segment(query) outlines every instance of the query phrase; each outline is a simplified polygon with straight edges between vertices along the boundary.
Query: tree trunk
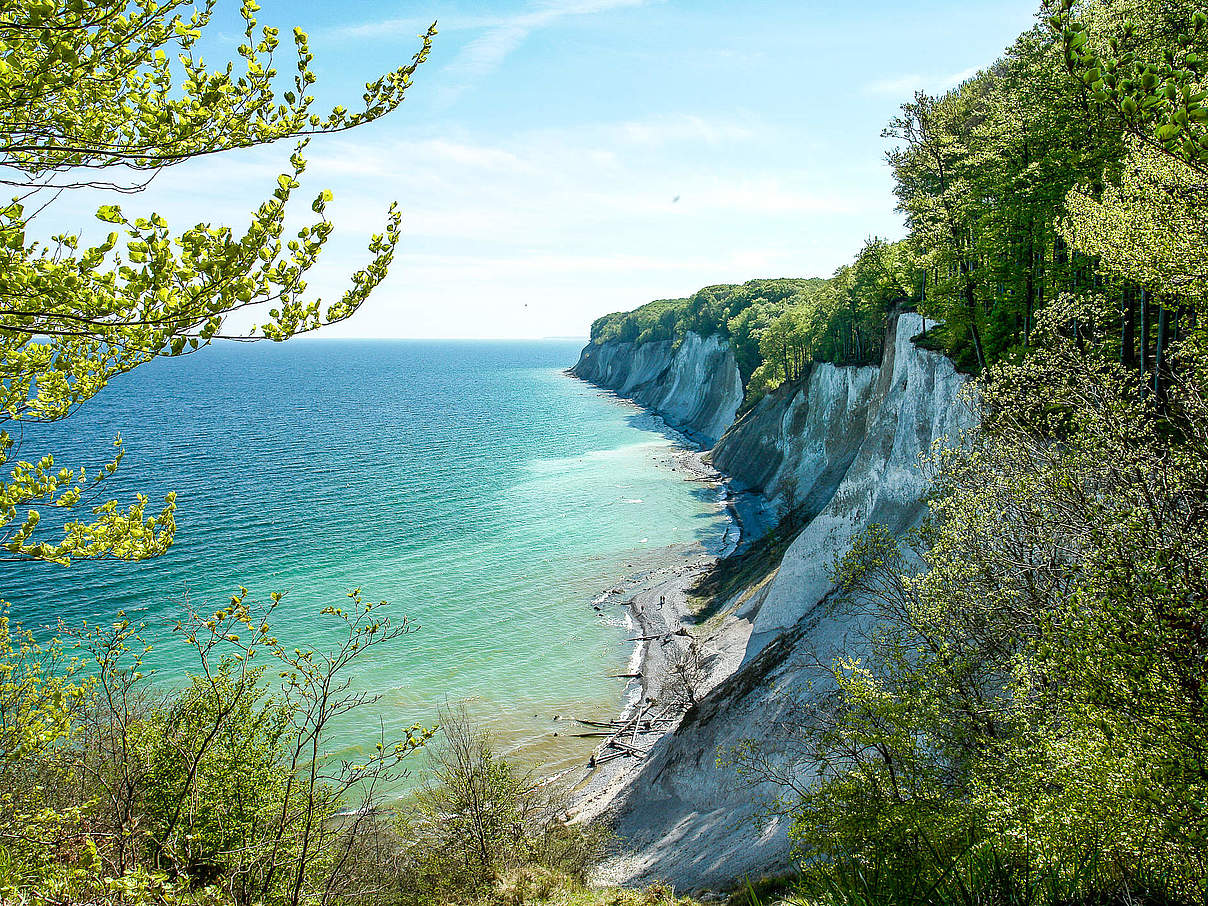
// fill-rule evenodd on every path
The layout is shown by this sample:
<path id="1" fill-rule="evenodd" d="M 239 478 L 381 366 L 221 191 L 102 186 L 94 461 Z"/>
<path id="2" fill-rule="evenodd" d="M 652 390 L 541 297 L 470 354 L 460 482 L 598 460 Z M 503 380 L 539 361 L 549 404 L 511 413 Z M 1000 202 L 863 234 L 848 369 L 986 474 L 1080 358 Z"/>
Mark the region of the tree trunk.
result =
<path id="1" fill-rule="evenodd" d="M 1025 279 L 1025 306 L 1023 330 L 1023 344 L 1026 349 L 1029 345 L 1029 337 L 1033 312 L 1033 301 L 1036 290 L 1036 270 L 1037 256 L 1035 248 L 1035 228 L 1034 223 L 1029 223 L 1027 250 L 1028 261 Z"/>
<path id="2" fill-rule="evenodd" d="M 977 308 L 975 291 L 972 277 L 967 260 L 962 256 L 961 263 L 961 268 L 964 286 L 964 295 L 969 318 L 969 325 L 978 364 L 980 370 L 984 370 L 986 363 L 980 332 L 977 325 Z"/>
<path id="3" fill-rule="evenodd" d="M 1152 303 L 1147 292 L 1142 288 L 1141 295 L 1141 324 L 1142 332 L 1140 346 L 1140 367 L 1143 375 L 1148 374 L 1153 367 L 1153 358 L 1151 350 L 1152 319 L 1153 321 Z"/>
<path id="4" fill-rule="evenodd" d="M 1153 387 L 1155 395 L 1160 403 L 1164 401 L 1166 385 L 1164 374 L 1167 368 L 1166 357 L 1170 324 L 1167 306 L 1159 305 L 1157 342 L 1155 351 Z"/>
<path id="5" fill-rule="evenodd" d="M 1129 367 L 1135 366 L 1136 362 L 1136 301 L 1134 288 L 1128 285 L 1123 292 L 1121 301 L 1122 312 L 1120 360 L 1122 365 Z"/>

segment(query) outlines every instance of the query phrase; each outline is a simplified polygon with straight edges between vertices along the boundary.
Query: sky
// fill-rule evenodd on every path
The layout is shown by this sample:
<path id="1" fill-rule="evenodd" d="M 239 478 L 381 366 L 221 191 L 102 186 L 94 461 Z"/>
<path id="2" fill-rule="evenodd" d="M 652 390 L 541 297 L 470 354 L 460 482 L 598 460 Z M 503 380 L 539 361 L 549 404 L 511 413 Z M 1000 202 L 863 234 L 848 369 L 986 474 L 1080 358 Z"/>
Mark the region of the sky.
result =
<path id="1" fill-rule="evenodd" d="M 296 202 L 301 217 L 318 191 L 330 188 L 336 233 L 309 283 L 326 300 L 339 296 L 346 276 L 366 261 L 365 245 L 394 199 L 404 212 L 404 234 L 389 278 L 350 321 L 321 331 L 328 337 L 511 338 L 586 336 L 593 318 L 655 299 L 686 296 L 702 286 L 766 277 L 827 275 L 854 255 L 868 236 L 901 237 L 881 130 L 913 91 L 943 92 L 992 62 L 1034 19 L 1034 0 L 934 0 L 927 2 L 772 0 L 481 0 L 261 0 L 259 19 L 288 35 L 295 24 L 310 34 L 320 108 L 342 103 L 353 110 L 367 81 L 411 58 L 420 33 L 435 19 L 440 32 L 403 105 L 384 119 L 345 134 L 316 138 L 307 151 L 309 166 Z M 241 227 L 286 166 L 292 146 L 281 145 L 197 161 L 163 172 L 145 193 L 120 200 L 127 213 L 159 212 L 180 228 L 202 220 Z M 207 62 L 223 61 L 238 43 L 237 3 L 228 0 L 205 41 Z M 79 193 L 59 205 L 54 217 L 82 222 L 99 201 Z"/>

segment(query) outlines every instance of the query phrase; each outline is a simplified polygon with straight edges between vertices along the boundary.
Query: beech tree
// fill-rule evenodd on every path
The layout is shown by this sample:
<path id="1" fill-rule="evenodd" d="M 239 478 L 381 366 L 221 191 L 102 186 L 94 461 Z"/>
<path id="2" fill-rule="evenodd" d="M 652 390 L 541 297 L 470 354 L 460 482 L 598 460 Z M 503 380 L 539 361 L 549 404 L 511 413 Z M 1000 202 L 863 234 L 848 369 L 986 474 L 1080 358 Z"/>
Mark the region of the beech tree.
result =
<path id="1" fill-rule="evenodd" d="M 1208 267 L 1203 251 L 1208 240 L 1208 207 L 1202 202 L 1208 187 L 1194 168 L 1134 141 L 1118 181 L 1105 187 L 1097 197 L 1085 186 L 1076 187 L 1067 198 L 1068 217 L 1063 223 L 1063 233 L 1070 244 L 1096 257 L 1103 269 L 1120 275 L 1149 292 L 1170 298 L 1203 304 Z"/>
<path id="2" fill-rule="evenodd" d="M 1208 12 L 1197 5 L 1175 0 L 1154 9 L 1130 0 L 1113 0 L 1079 9 L 1073 0 L 1054 0 L 1049 5 L 1048 25 L 1063 45 L 1067 70 L 1083 89 L 1088 110 L 1151 147 L 1184 162 L 1201 173 L 1208 173 Z"/>
<path id="3" fill-rule="evenodd" d="M 975 233 L 971 225 L 976 218 L 977 198 L 973 188 L 967 161 L 970 151 L 962 137 L 967 133 L 961 95 L 956 92 L 945 101 L 918 93 L 912 103 L 902 105 L 902 115 L 892 120 L 884 135 L 900 142 L 887 156 L 896 178 L 895 193 L 913 236 L 945 266 L 959 275 L 959 288 L 955 293 L 964 304 L 952 309 L 950 317 L 963 319 L 962 326 L 967 330 L 978 369 L 985 367 L 986 357 L 979 324 L 982 314 L 979 310 L 975 278 Z"/>
<path id="4" fill-rule="evenodd" d="M 196 49 L 218 0 L 196 7 L 188 0 L 0 0 L 0 183 L 15 192 L 0 209 L 0 420 L 10 423 L 62 420 L 117 376 L 159 356 L 178 356 L 221 338 L 282 340 L 350 317 L 386 275 L 400 235 L 400 213 L 393 203 L 386 210 L 384 228 L 367 243 L 371 262 L 351 275 L 342 297 L 327 304 L 307 292 L 307 277 L 334 229 L 326 214 L 331 192 L 321 191 L 310 204 L 314 217 L 292 237 L 285 237 L 285 217 L 306 165 L 302 152 L 311 136 L 348 130 L 380 118 L 398 107 L 431 46 L 435 25 L 421 37 L 412 60 L 368 84 L 355 112 L 339 105 L 324 113 L 315 112 L 313 58 L 305 32 L 293 30 L 293 78 L 285 91 L 277 60 L 284 53 L 278 28 L 257 26 L 255 0 L 244 0 L 240 9 L 245 31 L 237 65 L 206 66 Z M 157 555 L 170 546 L 175 528 L 173 495 L 155 513 L 141 494 L 131 506 L 106 501 L 77 516 L 122 460 L 122 440 L 99 471 L 64 467 L 50 453 L 18 460 L 15 425 L 0 431 L 0 461 L 9 472 L 0 482 L 0 559 L 68 562 L 80 558 L 139 559 Z M 103 242 L 86 245 L 79 230 L 39 239 L 31 225 L 34 218 L 69 192 L 101 189 L 117 196 L 138 192 L 158 172 L 193 158 L 286 140 L 297 141 L 289 163 L 242 233 L 210 222 L 174 230 L 161 215 L 136 216 L 116 203 L 101 204 L 95 217 L 113 227 Z M 229 315 L 247 308 L 256 311 L 256 325 L 238 334 L 227 328 Z M 69 513 L 54 530 L 39 530 L 39 503 Z"/>
<path id="5" fill-rule="evenodd" d="M 1119 167 L 1094 183 L 1075 186 L 1068 196 L 1061 232 L 1072 247 L 1094 258 L 1102 275 L 1125 284 L 1119 300 L 1120 360 L 1144 372 L 1153 392 L 1165 403 L 1177 349 L 1188 341 L 1202 342 L 1194 333 L 1204 307 L 1204 238 L 1208 230 L 1208 207 L 1205 203 L 1208 161 L 1208 16 L 1196 3 L 1176 0 L 1153 9 L 1120 0 L 1080 7 L 1066 0 L 1056 0 L 1050 7 L 1049 28 L 1063 45 L 1067 82 L 1076 87 L 1083 105 L 1083 120 L 1108 122 L 1127 136 L 1127 150 Z"/>

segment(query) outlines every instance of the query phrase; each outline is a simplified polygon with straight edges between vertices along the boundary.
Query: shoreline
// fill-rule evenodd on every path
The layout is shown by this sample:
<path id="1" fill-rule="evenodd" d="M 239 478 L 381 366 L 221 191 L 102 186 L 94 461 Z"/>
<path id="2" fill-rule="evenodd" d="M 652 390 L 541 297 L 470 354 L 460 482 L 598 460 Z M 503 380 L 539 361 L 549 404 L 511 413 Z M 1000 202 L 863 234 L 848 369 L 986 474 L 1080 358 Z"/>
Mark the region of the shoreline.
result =
<path id="1" fill-rule="evenodd" d="M 759 505 L 729 487 L 729 477 L 704 461 L 705 451 L 693 436 L 668 424 L 657 412 L 567 371 L 568 375 L 657 418 L 667 434 L 681 449 L 672 453 L 673 468 L 683 480 L 701 482 L 716 489 L 729 521 L 716 554 L 707 550 L 687 560 L 631 576 L 593 599 L 593 606 L 602 613 L 615 606 L 623 606 L 634 646 L 624 675 L 631 678 L 623 693 L 624 701 L 618 716 L 610 722 L 579 721 L 581 731 L 599 735 L 601 741 L 587 762 L 554 775 L 570 786 L 572 821 L 589 821 L 608 812 L 617 796 L 644 766 L 646 756 L 666 734 L 673 733 L 693 705 L 734 670 L 740 663 L 746 635 L 740 632 L 742 644 L 735 645 L 724 639 L 729 621 L 723 614 L 720 629 L 716 616 L 702 623 L 696 618 L 691 592 L 720 561 L 739 551 L 748 539 L 748 522 L 759 530 Z"/>
<path id="2" fill-rule="evenodd" d="M 625 672 L 633 676 L 624 691 L 624 703 L 611 728 L 597 727 L 603 738 L 586 764 L 565 774 L 573 789 L 573 810 L 582 818 L 589 802 L 611 799 L 644 762 L 644 755 L 663 735 L 674 730 L 688 709 L 690 698 L 702 696 L 707 681 L 699 662 L 698 641 L 689 628 L 697 625 L 690 604 L 691 592 L 719 561 L 737 549 L 740 524 L 727 497 L 723 504 L 732 517 L 722 540 L 726 546 L 717 554 L 703 553 L 683 563 L 669 565 L 641 575 L 633 576 L 595 600 L 600 610 L 623 605 L 635 644 Z M 675 460 L 694 475 L 683 480 L 705 480 L 722 489 L 725 477 L 701 461 L 701 451 L 685 450 L 675 455 Z M 678 681 L 672 665 L 680 665 L 680 675 L 687 674 L 688 682 Z M 620 746 L 609 745 L 613 735 Z"/>

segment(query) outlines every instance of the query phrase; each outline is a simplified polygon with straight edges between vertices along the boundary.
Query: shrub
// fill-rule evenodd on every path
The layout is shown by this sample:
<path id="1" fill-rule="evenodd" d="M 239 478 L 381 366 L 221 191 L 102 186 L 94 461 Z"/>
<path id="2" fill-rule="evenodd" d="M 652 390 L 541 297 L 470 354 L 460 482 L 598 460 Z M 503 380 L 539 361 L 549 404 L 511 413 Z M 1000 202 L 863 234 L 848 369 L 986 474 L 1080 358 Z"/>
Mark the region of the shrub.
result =
<path id="1" fill-rule="evenodd" d="M 41 902 L 140 902 L 329 903 L 338 896 L 369 894 L 380 882 L 364 870 L 364 854 L 378 844 L 382 790 L 402 771 L 403 760 L 431 735 L 415 726 L 399 741 L 382 740 L 357 762 L 338 760 L 323 751 L 332 720 L 375 699 L 350 690 L 347 675 L 358 653 L 411 632 L 408 622 L 393 623 L 353 591 L 348 608 L 324 608 L 344 633 L 340 645 L 325 653 L 288 648 L 270 634 L 269 619 L 281 596 L 260 609 L 243 591 L 213 615 L 193 615 L 180 625 L 180 637 L 194 652 L 197 667 L 189 685 L 175 692 L 156 689 L 141 670 L 146 644 L 129 621 L 73 635 L 82 659 L 68 660 L 59 641 L 42 648 L 0 619 L 0 828 L 0 897 Z"/>
<path id="2" fill-rule="evenodd" d="M 398 831 L 404 848 L 401 893 L 403 900 L 416 903 L 433 899 L 450 902 L 492 897 L 495 892 L 547 886 L 550 874 L 581 880 L 589 864 L 600 854 L 607 835 L 597 828 L 567 822 L 568 794 L 555 782 L 541 781 L 497 755 L 488 732 L 473 727 L 463 708 L 441 712 L 442 737 L 428 749 L 433 764 L 412 804 L 399 812 Z"/>

